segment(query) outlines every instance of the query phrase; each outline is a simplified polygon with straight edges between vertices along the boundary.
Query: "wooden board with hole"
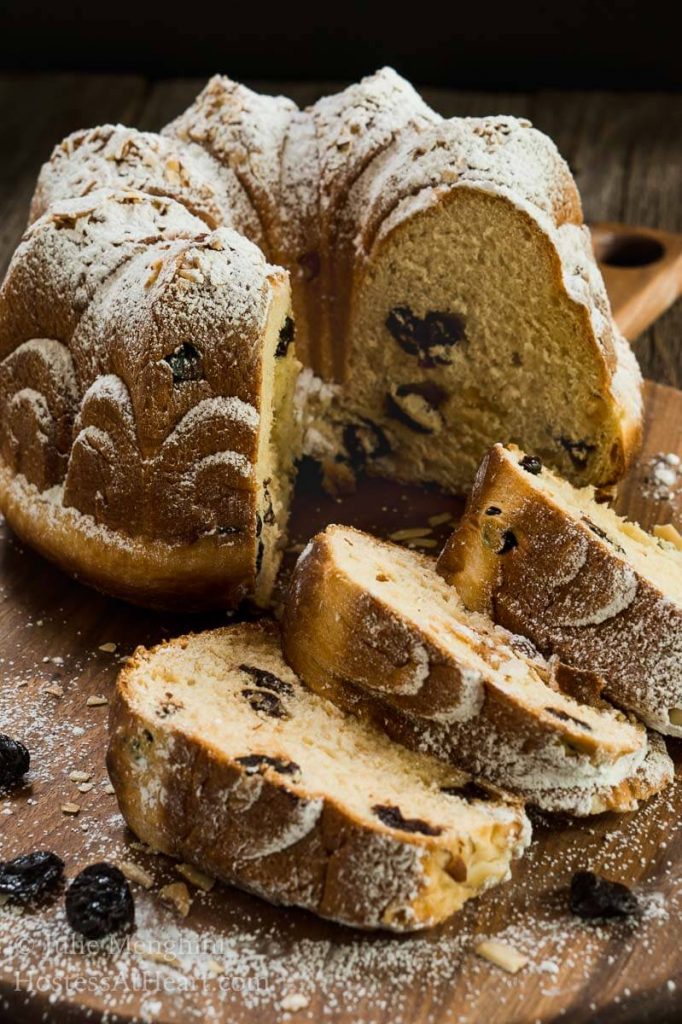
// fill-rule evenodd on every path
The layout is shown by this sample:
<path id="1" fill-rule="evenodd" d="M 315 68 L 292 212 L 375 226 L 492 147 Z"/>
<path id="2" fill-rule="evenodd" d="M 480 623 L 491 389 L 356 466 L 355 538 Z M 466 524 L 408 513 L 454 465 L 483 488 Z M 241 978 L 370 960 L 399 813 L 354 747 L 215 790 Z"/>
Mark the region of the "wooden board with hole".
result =
<path id="1" fill-rule="evenodd" d="M 225 622 L 224 613 L 194 618 L 147 613 L 88 591 L 18 544 L 4 527 L 0 536 L 2 566 L 0 712 L 1 728 L 24 740 L 32 752 L 33 768 L 24 787 L 0 801 L 0 859 L 38 848 L 52 849 L 65 859 L 69 876 L 98 859 L 134 864 L 146 885 L 133 882 L 138 926 L 132 938 L 85 956 L 64 920 L 62 895 L 16 918 L 9 905 L 0 909 L 0 1021 L 90 1021 L 117 1010 L 107 1021 L 137 1019 L 172 1024 L 209 1021 L 262 1024 L 284 1020 L 376 1024 L 504 1024 L 529 1021 L 626 1022 L 679 1020 L 682 1016 L 682 960 L 677 921 L 682 908 L 682 787 L 680 783 L 635 814 L 578 821 L 535 816 L 535 841 L 527 857 L 515 865 L 513 881 L 472 902 L 448 924 L 413 938 L 367 935 L 327 923 L 299 910 L 273 908 L 256 898 L 217 884 L 208 894 L 190 883 L 170 860 L 145 852 L 125 829 L 107 785 L 105 762 L 107 704 L 121 659 L 138 644 Z M 339 500 L 322 494 L 303 479 L 297 495 L 293 521 L 294 546 L 331 521 L 351 523 L 386 536 L 404 527 L 427 526 L 430 516 L 440 520 L 427 537 L 436 548 L 444 539 L 462 503 L 431 489 L 406 488 L 379 480 L 366 480 L 355 495 Z M 682 392 L 649 383 L 646 389 L 646 432 L 643 454 L 620 490 L 618 507 L 649 526 L 673 519 L 680 525 L 680 491 L 663 501 L 652 498 L 651 458 L 661 452 L 682 454 Z M 589 867 L 636 887 L 644 910 L 640 922 L 594 927 L 568 914 L 566 887 L 574 870 Z M 517 975 L 510 975 L 474 954 L 477 936 L 497 937 L 529 958 Z M 165 885 L 186 882 L 193 902 L 186 919 L 163 897 Z M 682 773 L 682 744 L 670 746 Z"/>
<path id="2" fill-rule="evenodd" d="M 631 227 L 620 223 L 595 223 L 591 228 L 593 245 L 606 285 L 614 314 L 622 332 L 632 342 L 652 323 L 673 304 L 682 292 L 682 235 L 643 227 Z"/>

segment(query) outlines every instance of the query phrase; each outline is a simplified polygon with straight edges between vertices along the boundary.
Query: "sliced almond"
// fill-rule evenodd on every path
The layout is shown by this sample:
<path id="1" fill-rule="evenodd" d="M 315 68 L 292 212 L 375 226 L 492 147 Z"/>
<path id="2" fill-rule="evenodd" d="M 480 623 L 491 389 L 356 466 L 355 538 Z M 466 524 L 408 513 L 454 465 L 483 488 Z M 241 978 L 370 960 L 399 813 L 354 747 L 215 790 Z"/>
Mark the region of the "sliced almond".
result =
<path id="1" fill-rule="evenodd" d="M 94 695 L 87 698 L 86 703 L 87 706 L 92 707 L 107 705 L 108 703 L 108 698 L 104 696 L 100 695 Z"/>
<path id="2" fill-rule="evenodd" d="M 389 539 L 397 542 L 405 540 L 412 540 L 416 538 L 420 538 L 425 537 L 432 533 L 432 529 L 429 527 L 414 527 L 412 528 L 406 528 L 397 530 L 390 534 L 389 535 Z"/>
<path id="3" fill-rule="evenodd" d="M 431 527 L 434 527 L 442 525 L 450 521 L 452 517 L 450 513 L 446 512 L 434 515 L 428 518 L 428 522 Z"/>
<path id="4" fill-rule="evenodd" d="M 142 886 L 146 889 L 150 889 L 154 883 L 154 879 L 151 874 L 139 865 L 129 861 L 118 861 L 118 867 L 127 879 Z"/>
<path id="5" fill-rule="evenodd" d="M 98 649 L 103 652 L 108 653 L 113 653 L 116 651 L 117 647 L 116 643 L 112 642 L 107 642 L 100 645 Z"/>
<path id="6" fill-rule="evenodd" d="M 80 806 L 74 803 L 70 802 L 62 805 L 61 806 L 62 813 L 69 815 L 75 815 L 79 814 L 80 810 Z"/>
<path id="7" fill-rule="evenodd" d="M 215 879 L 196 868 L 192 865 L 183 863 L 177 866 L 176 870 L 188 880 L 192 884 L 206 892 L 211 891 L 215 884 Z"/>
<path id="8" fill-rule="evenodd" d="M 476 954 L 511 974 L 515 974 L 528 964 L 530 959 L 514 948 L 503 943 L 493 940 L 485 940 L 475 947 Z"/>
<path id="9" fill-rule="evenodd" d="M 81 771 L 79 770 L 75 770 L 69 773 L 69 778 L 71 782 L 78 783 L 85 783 L 89 782 L 92 778 L 92 772 Z"/>

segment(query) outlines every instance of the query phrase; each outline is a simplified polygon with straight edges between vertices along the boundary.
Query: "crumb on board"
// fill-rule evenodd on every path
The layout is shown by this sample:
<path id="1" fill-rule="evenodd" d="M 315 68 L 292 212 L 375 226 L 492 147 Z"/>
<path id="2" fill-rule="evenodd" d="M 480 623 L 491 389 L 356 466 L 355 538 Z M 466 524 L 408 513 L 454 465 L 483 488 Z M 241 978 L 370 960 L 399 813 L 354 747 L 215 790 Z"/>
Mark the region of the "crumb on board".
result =
<path id="1" fill-rule="evenodd" d="M 182 919 L 187 917 L 190 911 L 192 903 L 192 898 L 185 883 L 181 882 L 175 882 L 163 886 L 159 891 L 159 896 L 163 902 L 173 907 Z"/>
<path id="2" fill-rule="evenodd" d="M 94 707 L 103 706 L 108 704 L 108 698 L 102 695 L 92 695 L 87 698 L 86 703 L 87 707 Z"/>

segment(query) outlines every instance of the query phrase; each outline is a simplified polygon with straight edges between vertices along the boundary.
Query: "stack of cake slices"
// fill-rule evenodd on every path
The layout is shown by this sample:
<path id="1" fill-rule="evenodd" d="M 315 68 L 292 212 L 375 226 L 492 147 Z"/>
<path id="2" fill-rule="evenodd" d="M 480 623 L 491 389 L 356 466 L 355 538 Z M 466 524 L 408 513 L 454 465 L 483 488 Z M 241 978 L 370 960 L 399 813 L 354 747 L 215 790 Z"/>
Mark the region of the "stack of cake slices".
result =
<path id="1" fill-rule="evenodd" d="M 682 549 L 672 527 L 652 537 L 595 501 L 592 489 L 577 490 L 518 449 L 495 446 L 482 463 L 464 517 L 436 562 L 346 526 L 331 526 L 308 542 L 292 575 L 280 628 L 270 620 L 224 628 L 139 650 L 120 676 L 112 713 L 109 769 L 125 819 L 145 843 L 277 903 L 300 906 L 356 927 L 412 930 L 443 922 L 469 898 L 504 880 L 531 837 L 524 804 L 579 816 L 632 809 L 670 783 L 674 771 L 661 734 L 679 735 L 682 728 Z"/>

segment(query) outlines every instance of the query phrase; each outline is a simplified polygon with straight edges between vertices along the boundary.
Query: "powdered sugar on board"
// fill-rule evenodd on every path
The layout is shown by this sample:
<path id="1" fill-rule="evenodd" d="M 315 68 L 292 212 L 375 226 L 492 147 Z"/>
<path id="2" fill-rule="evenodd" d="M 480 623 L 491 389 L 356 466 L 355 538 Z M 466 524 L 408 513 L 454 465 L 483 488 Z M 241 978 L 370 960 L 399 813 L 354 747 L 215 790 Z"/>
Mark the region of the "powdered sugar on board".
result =
<path id="1" fill-rule="evenodd" d="M 566 1007 L 580 1007 L 584 1019 L 597 1019 L 605 1006 L 638 1007 L 642 994 L 663 1013 L 681 1008 L 676 930 L 682 903 L 682 789 L 676 786 L 633 815 L 601 817 L 580 822 L 534 816 L 535 839 L 526 858 L 514 866 L 514 879 L 470 904 L 451 924 L 431 932 L 405 937 L 358 933 L 287 908 L 277 908 L 218 883 L 208 894 L 187 880 L 170 860 L 150 854 L 127 833 L 108 785 L 104 763 L 107 705 L 88 706 L 89 696 L 108 697 L 121 660 L 138 644 L 225 622 L 224 613 L 194 619 L 144 613 L 81 588 L 0 532 L 0 616 L 3 632 L 0 668 L 0 729 L 25 740 L 34 756 L 29 786 L 0 799 L 0 859 L 44 846 L 65 856 L 68 877 L 99 858 L 138 865 L 153 884 L 132 883 L 137 909 L 137 930 L 120 945 L 111 940 L 100 950 L 85 953 L 72 946 L 60 896 L 47 905 L 18 915 L 8 904 L 0 909 L 0 1017 L 18 1022 L 26 995 L 14 991 L 16 979 L 49 1009 L 48 1019 L 63 1019 L 63 1001 L 90 1004 L 94 1021 L 101 1013 L 147 1021 L 326 1021 L 408 1024 L 427 1006 L 428 1021 L 467 1024 L 530 1019 L 525 1011 L 542 998 L 544 1019 L 553 1019 Z M 347 521 L 385 534 L 404 529 L 432 529 L 442 543 L 458 505 L 448 497 L 369 481 L 367 493 L 340 501 L 318 494 L 306 496 L 305 518 L 295 513 L 293 539 L 303 542 L 327 521 Z M 567 886 L 575 869 L 591 868 L 635 887 L 644 908 L 640 921 L 593 924 L 572 917 L 567 909 Z M 475 945 L 487 937 L 505 943 L 530 959 L 528 965 L 513 976 L 474 954 Z M 186 919 L 159 898 L 162 887 L 180 881 L 187 883 L 193 903 Z M 65 815 L 60 808 L 68 802 L 79 805 L 78 815 Z"/>
<path id="2" fill-rule="evenodd" d="M 682 460 L 676 452 L 665 453 L 661 452 L 652 457 L 644 466 L 643 483 L 643 496 L 649 497 L 658 502 L 673 502 L 679 495 L 682 490 Z"/>

